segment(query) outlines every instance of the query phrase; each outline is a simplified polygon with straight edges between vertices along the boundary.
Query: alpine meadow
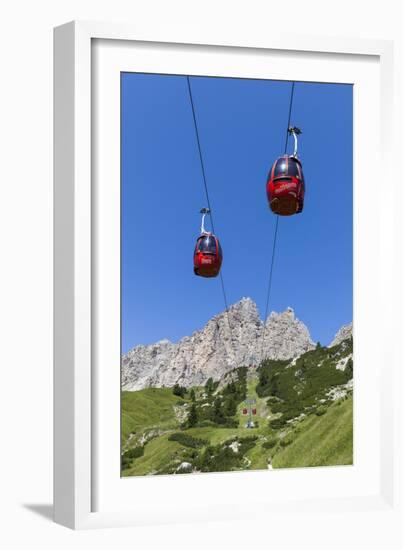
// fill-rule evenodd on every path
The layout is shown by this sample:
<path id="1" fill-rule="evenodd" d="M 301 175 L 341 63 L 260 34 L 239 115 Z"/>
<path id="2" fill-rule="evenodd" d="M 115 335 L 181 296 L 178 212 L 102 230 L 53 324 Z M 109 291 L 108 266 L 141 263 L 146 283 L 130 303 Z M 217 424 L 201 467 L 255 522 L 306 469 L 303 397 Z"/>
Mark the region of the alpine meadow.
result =
<path id="1" fill-rule="evenodd" d="M 149 346 L 139 346 L 123 357 L 122 430 L 122 476 L 166 474 L 352 464 L 353 448 L 353 346 L 351 325 L 342 327 L 328 347 L 313 343 L 305 326 L 296 318 L 290 307 L 281 314 L 271 314 L 265 327 L 259 320 L 256 305 L 249 299 L 243 299 L 228 310 L 233 325 L 239 327 L 237 334 L 237 356 L 231 359 L 244 365 L 233 370 L 222 359 L 222 346 L 230 348 L 230 336 L 225 313 L 214 317 L 203 330 L 175 344 L 165 341 Z M 268 345 L 264 352 L 265 360 L 254 366 L 254 347 L 264 329 L 268 332 Z"/>

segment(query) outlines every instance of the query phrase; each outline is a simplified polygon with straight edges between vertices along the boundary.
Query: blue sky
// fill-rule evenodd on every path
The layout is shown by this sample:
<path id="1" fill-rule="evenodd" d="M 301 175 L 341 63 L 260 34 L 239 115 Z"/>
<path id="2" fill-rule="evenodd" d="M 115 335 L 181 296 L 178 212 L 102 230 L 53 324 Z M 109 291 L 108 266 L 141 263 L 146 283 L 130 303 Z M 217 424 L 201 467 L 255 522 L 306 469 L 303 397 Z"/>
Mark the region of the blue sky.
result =
<path id="1" fill-rule="evenodd" d="M 124 73 L 122 77 L 122 351 L 126 352 L 136 345 L 152 343 L 164 338 L 176 341 L 202 327 L 214 315 L 225 310 L 219 278 L 203 279 L 193 275 L 193 250 L 200 226 L 199 210 L 206 202 L 186 81 L 186 77 Z M 289 305 L 308 327 L 314 340 L 327 345 L 340 326 L 352 320 L 352 85 L 305 83 L 296 82 L 291 123 L 303 129 L 298 148 L 307 184 L 303 214 L 280 218 L 269 311 L 282 311 Z M 268 207 L 265 190 L 267 173 L 274 160 L 283 153 L 291 87 L 291 82 L 276 81 L 199 77 L 190 77 L 216 232 L 223 247 L 224 259 L 222 270 L 229 304 L 249 295 L 257 304 L 262 317 L 264 313 L 270 261 L 276 219 Z M 292 153 L 292 138 L 288 149 Z"/>

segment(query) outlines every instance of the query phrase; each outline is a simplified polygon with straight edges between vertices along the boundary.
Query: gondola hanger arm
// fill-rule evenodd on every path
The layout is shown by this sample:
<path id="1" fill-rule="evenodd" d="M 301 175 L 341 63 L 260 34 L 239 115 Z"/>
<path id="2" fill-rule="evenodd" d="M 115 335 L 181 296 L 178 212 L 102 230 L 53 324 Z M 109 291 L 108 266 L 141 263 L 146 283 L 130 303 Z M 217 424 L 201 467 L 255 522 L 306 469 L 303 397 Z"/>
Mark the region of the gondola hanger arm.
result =
<path id="1" fill-rule="evenodd" d="M 202 213 L 201 228 L 201 234 L 204 234 L 209 233 L 205 230 L 205 226 L 204 224 L 206 215 L 210 214 L 211 212 L 212 211 L 208 208 L 202 208 L 200 211 L 201 215 Z"/>
<path id="2" fill-rule="evenodd" d="M 293 156 L 296 158 L 298 158 L 298 153 L 297 155 L 298 149 L 298 140 L 297 136 L 301 134 L 303 132 L 297 127 L 289 127 L 288 129 L 288 133 L 292 135 L 294 138 L 294 151 L 292 156 Z"/>

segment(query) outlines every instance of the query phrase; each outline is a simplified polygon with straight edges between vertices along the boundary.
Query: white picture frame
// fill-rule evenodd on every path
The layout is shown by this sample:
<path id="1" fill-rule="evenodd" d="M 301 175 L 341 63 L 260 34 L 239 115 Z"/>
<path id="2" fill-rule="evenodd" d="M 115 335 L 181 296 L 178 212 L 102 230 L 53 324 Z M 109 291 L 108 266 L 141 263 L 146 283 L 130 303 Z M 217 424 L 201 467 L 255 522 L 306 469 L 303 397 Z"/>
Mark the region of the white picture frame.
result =
<path id="1" fill-rule="evenodd" d="M 229 29 L 216 38 L 205 29 L 198 38 L 185 33 L 155 37 L 128 25 L 102 23 L 72 22 L 55 29 L 54 51 L 55 69 L 55 306 L 54 489 L 55 521 L 72 528 L 83 528 L 255 517 L 284 510 L 293 514 L 304 506 L 312 515 L 339 510 L 393 512 L 397 489 L 393 425 L 391 419 L 398 414 L 394 405 L 393 369 L 397 367 L 398 356 L 389 339 L 395 281 L 393 267 L 397 246 L 391 210 L 396 191 L 393 184 L 385 188 L 382 205 L 377 205 L 376 186 L 381 164 L 391 177 L 393 101 L 393 47 L 392 42 L 291 35 L 231 36 Z M 119 432 L 119 390 L 116 370 L 108 368 L 115 361 L 120 328 L 119 317 L 119 186 L 114 185 L 119 174 L 119 101 L 117 78 L 120 71 L 185 73 L 195 66 L 197 74 L 343 82 L 354 83 L 354 259 L 355 417 L 355 454 L 353 467 L 321 468 L 275 472 L 270 479 L 270 495 L 259 491 L 267 479 L 267 472 L 257 472 L 127 479 L 120 479 Z M 248 494 L 259 500 L 259 511 L 249 507 Z M 369 295 L 373 301 L 370 316 L 366 310 Z M 374 432 L 366 432 L 366 420 L 370 422 Z M 216 490 L 213 504 L 208 498 Z M 378 326 L 371 321 L 376 314 Z"/>

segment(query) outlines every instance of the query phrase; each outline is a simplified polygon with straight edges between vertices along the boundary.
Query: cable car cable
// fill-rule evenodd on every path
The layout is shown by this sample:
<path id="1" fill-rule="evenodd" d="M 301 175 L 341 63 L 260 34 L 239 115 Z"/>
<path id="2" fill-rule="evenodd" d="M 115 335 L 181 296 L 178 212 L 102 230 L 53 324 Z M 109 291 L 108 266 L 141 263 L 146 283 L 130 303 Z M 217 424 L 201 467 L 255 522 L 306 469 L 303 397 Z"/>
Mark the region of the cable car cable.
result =
<path id="1" fill-rule="evenodd" d="M 197 121 L 195 112 L 195 108 L 193 98 L 189 76 L 187 76 L 187 82 L 191 106 L 198 150 L 202 173 L 205 192 L 208 207 L 210 211 L 210 218 L 212 230 L 213 234 L 215 234 L 214 222 L 213 217 L 211 206 L 210 198 L 208 190 L 207 181 L 203 158 L 199 134 Z M 235 360 L 235 354 L 233 338 L 233 333 L 231 324 L 229 319 L 228 308 L 227 294 L 226 293 L 223 276 L 221 270 L 219 274 L 220 279 L 224 302 L 227 321 L 230 333 L 231 343 L 234 358 Z"/>
<path id="2" fill-rule="evenodd" d="M 292 84 L 290 100 L 289 108 L 288 119 L 286 134 L 285 145 L 284 149 L 284 153 L 285 155 L 287 150 L 288 144 L 289 132 L 291 119 L 293 100 L 294 94 L 295 82 L 292 83 Z"/>
<path id="3" fill-rule="evenodd" d="M 279 219 L 279 215 L 276 213 L 276 219 L 275 228 L 272 251 L 270 265 L 268 283 L 268 287 L 266 299 L 263 330 L 261 350 L 260 357 L 260 362 L 264 361 L 263 360 L 264 345 L 266 332 L 266 326 L 271 293 L 273 273 L 274 264 L 276 247 L 278 232 Z M 284 154 L 286 154 L 288 143 L 289 132 L 291 119 L 293 102 L 294 94 L 295 82 L 292 82 L 287 125 L 285 144 L 284 150 Z"/>
<path id="4" fill-rule="evenodd" d="M 194 105 L 193 98 L 189 76 L 187 76 L 187 81 L 190 100 L 192 111 L 193 118 L 196 137 L 199 155 L 202 173 L 204 186 L 208 207 L 210 211 L 210 217 L 212 229 L 214 234 L 215 234 L 214 224 L 213 220 L 213 216 L 211 206 L 207 184 L 207 180 L 205 170 L 200 141 L 198 128 Z"/>
<path id="5" fill-rule="evenodd" d="M 265 340 L 266 326 L 268 312 L 270 300 L 272 284 L 273 272 L 275 255 L 277 239 L 279 221 L 279 217 L 280 216 L 276 215 L 276 219 L 274 236 L 270 266 L 268 282 L 268 287 L 266 299 L 264 319 L 263 333 L 262 340 L 260 357 L 262 362 L 263 358 L 264 344 Z"/>

